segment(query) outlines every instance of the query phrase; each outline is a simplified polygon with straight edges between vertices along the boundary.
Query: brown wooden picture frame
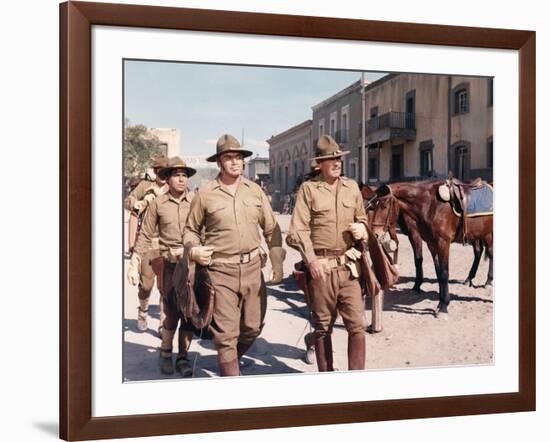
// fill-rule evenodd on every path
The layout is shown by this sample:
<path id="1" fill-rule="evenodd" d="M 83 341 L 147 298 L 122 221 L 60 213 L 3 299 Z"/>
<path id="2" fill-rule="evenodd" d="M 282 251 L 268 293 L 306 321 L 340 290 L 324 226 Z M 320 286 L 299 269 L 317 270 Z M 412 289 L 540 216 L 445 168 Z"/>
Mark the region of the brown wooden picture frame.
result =
<path id="1" fill-rule="evenodd" d="M 284 15 L 97 3 L 68 2 L 60 5 L 60 437 L 66 440 L 114 438 L 330 424 L 525 411 L 534 411 L 536 406 L 535 379 L 536 370 L 535 349 L 536 311 L 535 288 L 535 119 L 535 32 L 525 31 Z M 506 393 L 326 404 L 124 416 L 92 417 L 92 232 L 91 31 L 93 25 L 153 28 L 333 39 L 505 49 L 519 51 L 519 202 L 519 352 L 519 391 Z"/>

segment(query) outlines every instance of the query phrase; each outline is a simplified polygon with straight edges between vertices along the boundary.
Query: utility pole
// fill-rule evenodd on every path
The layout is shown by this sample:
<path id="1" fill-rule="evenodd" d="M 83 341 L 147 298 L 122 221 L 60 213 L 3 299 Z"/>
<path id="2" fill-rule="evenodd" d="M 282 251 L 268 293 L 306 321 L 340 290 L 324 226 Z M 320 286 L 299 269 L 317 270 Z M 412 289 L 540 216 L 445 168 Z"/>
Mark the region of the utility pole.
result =
<path id="1" fill-rule="evenodd" d="M 366 112 L 365 105 L 366 107 L 365 98 L 365 74 L 363 71 L 361 74 L 361 88 L 362 106 L 361 127 L 362 131 L 361 136 L 361 146 L 360 150 L 361 158 L 361 182 L 366 185 L 368 177 L 367 178 L 366 157 Z"/>

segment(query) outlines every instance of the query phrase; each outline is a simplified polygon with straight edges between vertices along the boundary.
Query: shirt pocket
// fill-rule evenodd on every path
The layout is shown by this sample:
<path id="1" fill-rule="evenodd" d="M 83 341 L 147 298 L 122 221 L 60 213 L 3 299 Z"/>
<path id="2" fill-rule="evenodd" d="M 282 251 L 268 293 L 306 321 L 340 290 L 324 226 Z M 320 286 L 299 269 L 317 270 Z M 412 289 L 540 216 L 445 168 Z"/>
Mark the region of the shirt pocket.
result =
<path id="1" fill-rule="evenodd" d="M 354 200 L 350 198 L 344 198 L 342 201 L 343 213 L 345 217 L 345 218 L 350 220 L 350 222 L 353 222 L 355 218 L 355 213 L 356 205 L 355 200 Z"/>
<path id="2" fill-rule="evenodd" d="M 208 224 L 219 223 L 223 222 L 226 217 L 227 219 L 227 214 L 226 205 L 218 203 L 218 204 L 209 205 L 206 209 L 207 219 Z"/>
<path id="3" fill-rule="evenodd" d="M 246 217 L 248 222 L 252 224 L 259 224 L 261 216 L 262 206 L 261 200 L 254 198 L 247 198 L 243 200 Z"/>
<path id="4" fill-rule="evenodd" d="M 329 198 L 318 197 L 313 199 L 311 205 L 312 212 L 311 215 L 311 220 L 313 225 L 319 225 L 326 224 L 330 219 L 330 215 L 332 207 L 333 201 Z"/>

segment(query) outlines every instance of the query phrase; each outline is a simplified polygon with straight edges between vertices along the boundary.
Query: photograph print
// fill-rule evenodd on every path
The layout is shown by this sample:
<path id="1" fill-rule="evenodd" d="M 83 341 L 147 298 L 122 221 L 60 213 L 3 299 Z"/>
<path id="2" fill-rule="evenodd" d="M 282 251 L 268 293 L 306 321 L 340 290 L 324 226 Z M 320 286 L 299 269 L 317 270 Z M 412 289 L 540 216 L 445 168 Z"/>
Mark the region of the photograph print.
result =
<path id="1" fill-rule="evenodd" d="M 121 250 L 124 283 L 123 370 L 124 382 L 233 376 L 282 375 L 355 370 L 385 370 L 494 364 L 493 219 L 493 77 L 213 64 L 125 59 L 123 72 L 124 137 L 122 174 L 124 243 Z"/>

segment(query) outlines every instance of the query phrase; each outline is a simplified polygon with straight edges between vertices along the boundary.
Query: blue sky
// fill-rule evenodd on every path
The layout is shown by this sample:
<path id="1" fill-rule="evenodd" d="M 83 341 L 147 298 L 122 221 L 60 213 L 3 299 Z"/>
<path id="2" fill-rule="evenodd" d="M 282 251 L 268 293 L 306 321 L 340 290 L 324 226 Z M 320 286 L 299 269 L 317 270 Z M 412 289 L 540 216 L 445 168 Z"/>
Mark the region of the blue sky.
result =
<path id="1" fill-rule="evenodd" d="M 246 148 L 262 155 L 267 155 L 266 139 L 312 117 L 311 107 L 361 78 L 361 73 L 357 71 L 340 71 L 182 63 L 139 61 L 125 61 L 125 117 L 133 124 L 143 124 L 148 127 L 179 128 L 181 132 L 180 154 L 184 157 L 214 153 L 216 139 L 224 133 L 230 133 L 241 139 L 243 128 Z M 373 81 L 384 74 L 367 72 L 367 79 Z"/>

